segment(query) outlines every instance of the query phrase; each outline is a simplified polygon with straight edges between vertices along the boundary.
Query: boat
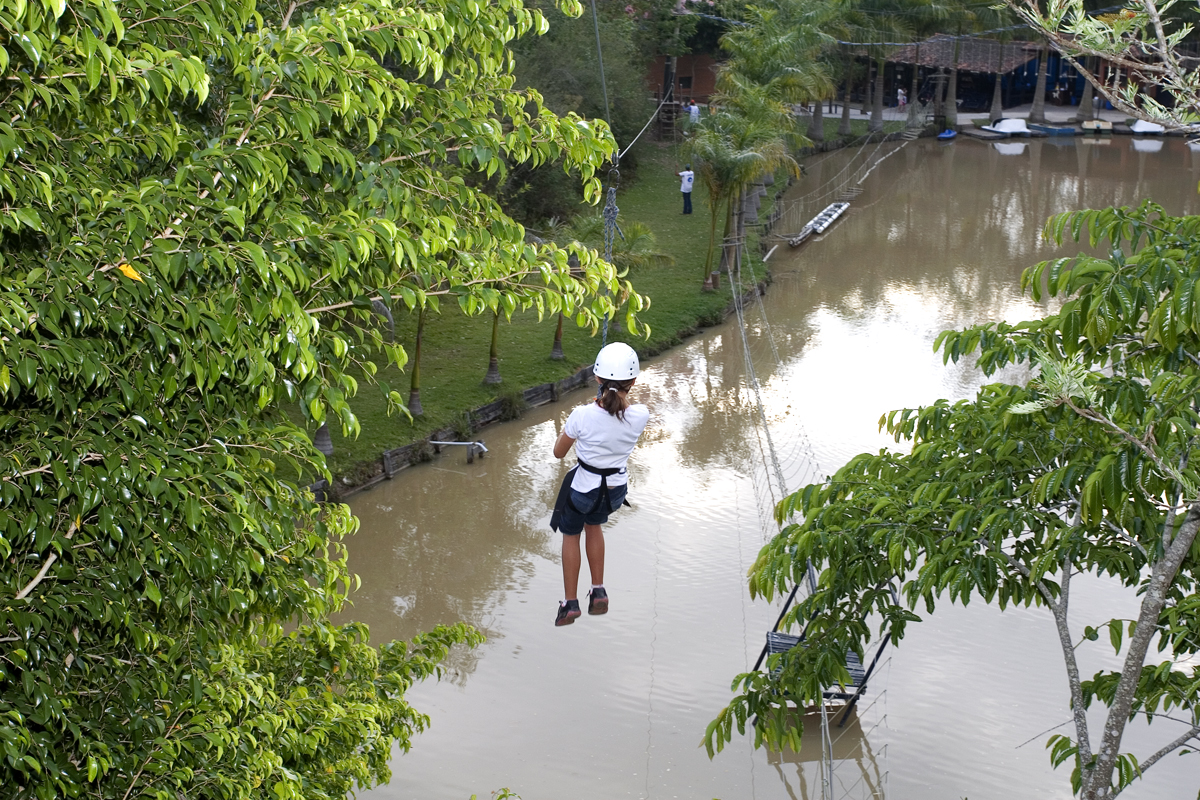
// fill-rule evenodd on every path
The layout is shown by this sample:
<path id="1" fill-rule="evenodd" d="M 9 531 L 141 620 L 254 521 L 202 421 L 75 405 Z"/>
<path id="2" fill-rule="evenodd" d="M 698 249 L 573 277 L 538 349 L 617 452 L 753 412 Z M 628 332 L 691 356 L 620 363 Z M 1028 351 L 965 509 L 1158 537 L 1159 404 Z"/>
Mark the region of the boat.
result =
<path id="1" fill-rule="evenodd" d="M 797 235 L 787 240 L 790 247 L 797 247 L 810 237 L 813 231 L 811 224 L 804 226 Z"/>
<path id="2" fill-rule="evenodd" d="M 828 206 L 808 223 L 804 227 L 796 236 L 790 238 L 788 242 L 791 247 L 797 247 L 812 235 L 824 233 L 849 207 L 849 202 L 835 202 Z"/>
<path id="3" fill-rule="evenodd" d="M 1034 123 L 1030 123 L 1028 127 L 1034 131 L 1042 133 L 1048 136 L 1074 136 L 1078 133 L 1074 126 L 1058 125 Z"/>
<path id="4" fill-rule="evenodd" d="M 1092 131 L 1097 133 L 1104 132 L 1112 132 L 1112 123 L 1107 120 L 1095 119 L 1097 120 L 1085 120 L 1080 123 L 1081 128 L 1086 131 Z"/>
<path id="5" fill-rule="evenodd" d="M 1139 135 L 1161 135 L 1166 131 L 1163 125 L 1139 119 L 1129 126 L 1132 133 Z"/>
<path id="6" fill-rule="evenodd" d="M 956 131 L 952 129 L 947 129 L 937 135 L 937 139 L 944 141 L 947 141 L 955 139 L 957 135 Z"/>
<path id="7" fill-rule="evenodd" d="M 992 125 L 985 125 L 980 127 L 984 130 L 1010 136 L 1030 136 L 1032 132 L 1027 126 L 1025 119 L 1006 119 L 1002 118 L 993 121 Z"/>

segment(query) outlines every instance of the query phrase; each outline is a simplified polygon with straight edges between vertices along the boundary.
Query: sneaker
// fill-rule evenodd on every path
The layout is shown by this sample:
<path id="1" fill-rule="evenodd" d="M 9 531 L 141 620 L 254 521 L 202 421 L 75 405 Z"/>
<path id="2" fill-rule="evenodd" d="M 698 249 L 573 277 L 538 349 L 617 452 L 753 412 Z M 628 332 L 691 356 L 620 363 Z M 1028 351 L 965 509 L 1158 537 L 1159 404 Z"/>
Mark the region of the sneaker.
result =
<path id="1" fill-rule="evenodd" d="M 596 588 L 589 591 L 589 604 L 588 613 L 591 615 L 602 615 L 608 613 L 609 600 L 605 588 Z"/>
<path id="2" fill-rule="evenodd" d="M 581 616 L 581 611 L 579 605 L 578 600 L 568 600 L 570 601 L 560 602 L 555 622 L 555 626 L 560 626 L 572 624 L 577 617 Z"/>

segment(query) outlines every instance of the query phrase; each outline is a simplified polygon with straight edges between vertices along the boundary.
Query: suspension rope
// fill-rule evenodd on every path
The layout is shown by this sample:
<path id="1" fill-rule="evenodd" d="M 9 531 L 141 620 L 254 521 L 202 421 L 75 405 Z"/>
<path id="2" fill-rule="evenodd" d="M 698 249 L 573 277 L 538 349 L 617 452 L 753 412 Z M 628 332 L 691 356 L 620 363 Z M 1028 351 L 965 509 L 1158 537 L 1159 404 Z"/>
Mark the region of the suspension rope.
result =
<path id="1" fill-rule="evenodd" d="M 601 82 L 605 106 L 605 118 L 611 130 L 611 115 L 607 90 L 602 52 L 597 10 L 595 0 L 591 0 L 597 52 Z"/>
<path id="2" fill-rule="evenodd" d="M 616 202 L 617 188 L 619 181 L 619 172 L 615 167 L 610 172 L 610 181 L 608 189 L 606 202 L 602 214 L 604 221 L 604 260 L 611 265 L 613 258 L 612 254 L 615 235 L 618 231 L 617 220 L 619 210 Z M 609 325 L 609 317 L 606 313 L 603 322 L 602 347 L 607 345 Z"/>
<path id="3" fill-rule="evenodd" d="M 963 40 L 982 37 L 994 33 L 1025 29 L 1033 31 L 1028 24 L 1016 24 L 967 34 L 938 36 L 943 40 Z M 750 23 L 692 11 L 679 11 L 674 13 L 678 16 L 694 16 L 741 27 L 753 27 Z M 894 42 L 886 41 L 864 42 L 855 42 L 835 40 L 837 44 L 848 46 L 873 47 L 888 46 L 909 46 L 921 43 L 916 41 Z M 1085 12 L 1091 17 L 1123 9 L 1126 5 L 1116 5 Z M 888 16 L 895 15 L 888 11 Z"/>
<path id="4" fill-rule="evenodd" d="M 660 103 L 641 130 L 626 147 L 617 154 L 616 158 L 618 162 L 628 152 L 654 121 L 663 107 L 673 96 L 674 85 L 672 85 L 665 94 L 663 99 Z"/>

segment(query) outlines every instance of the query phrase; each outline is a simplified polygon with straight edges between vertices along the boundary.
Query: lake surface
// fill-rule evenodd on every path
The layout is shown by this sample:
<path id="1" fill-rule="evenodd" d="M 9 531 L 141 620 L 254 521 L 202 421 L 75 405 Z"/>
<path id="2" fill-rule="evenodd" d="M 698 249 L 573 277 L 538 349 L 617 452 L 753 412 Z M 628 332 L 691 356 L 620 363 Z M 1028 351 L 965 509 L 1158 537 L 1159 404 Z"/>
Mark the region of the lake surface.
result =
<path id="1" fill-rule="evenodd" d="M 813 718 L 800 754 L 755 752 L 743 736 L 710 761 L 700 744 L 707 723 L 729 701 L 731 679 L 753 665 L 780 606 L 748 597 L 744 575 L 772 529 L 771 445 L 790 490 L 830 473 L 856 453 L 896 445 L 877 431 L 878 418 L 887 410 L 971 395 L 982 380 L 967 364 L 945 366 L 930 346 L 940 330 L 989 320 L 1034 318 L 1045 311 L 1019 293 L 1021 270 L 1058 252 L 1040 240 L 1041 225 L 1051 213 L 1154 199 L 1173 213 L 1197 213 L 1200 160 L 1181 140 L 1035 140 L 994 145 L 961 138 L 950 146 L 927 140 L 816 156 L 787 198 L 814 214 L 860 161 L 883 156 L 842 221 L 798 250 L 780 247 L 769 262 L 775 280 L 762 304 L 747 307 L 746 340 L 760 385 L 770 444 L 753 421 L 758 396 L 747 385 L 742 334 L 735 322 L 712 328 L 644 365 L 634 398 L 651 406 L 651 421 L 631 463 L 631 503 L 605 526 L 610 613 L 556 629 L 552 621 L 562 589 L 558 539 L 547 527 L 553 496 L 569 464 L 554 460 L 550 450 L 571 408 L 590 399 L 581 391 L 482 433 L 490 453 L 471 465 L 458 447 L 351 501 L 363 529 L 350 542 L 351 568 L 363 580 L 347 618 L 368 622 L 376 641 L 407 637 L 438 624 L 467 620 L 489 636 L 479 650 L 454 654 L 445 680 L 415 687 L 409 700 L 433 719 L 410 753 L 394 759 L 392 784 L 360 795 L 374 800 L 482 797 L 506 786 L 528 800 L 610 800 L 614 798 L 820 798 L 820 747 Z M 1067 770 L 1052 770 L 1044 745 L 1052 729 L 1069 720 L 1067 687 L 1052 618 L 1040 609 L 997 610 L 976 602 L 967 607 L 945 605 L 886 653 L 860 707 L 843 729 L 834 728 L 834 797 L 939 800 L 1071 797 Z M 1167 759 L 1124 795 L 1131 798 L 1184 798 L 1196 792 L 1200 756 Z M 1133 597 L 1118 587 L 1080 581 L 1072 604 L 1074 626 L 1132 613 Z M 1181 731 L 1160 723 L 1128 734 L 1125 748 L 1145 757 Z M 1116 664 L 1109 647 L 1080 647 L 1084 672 Z"/>

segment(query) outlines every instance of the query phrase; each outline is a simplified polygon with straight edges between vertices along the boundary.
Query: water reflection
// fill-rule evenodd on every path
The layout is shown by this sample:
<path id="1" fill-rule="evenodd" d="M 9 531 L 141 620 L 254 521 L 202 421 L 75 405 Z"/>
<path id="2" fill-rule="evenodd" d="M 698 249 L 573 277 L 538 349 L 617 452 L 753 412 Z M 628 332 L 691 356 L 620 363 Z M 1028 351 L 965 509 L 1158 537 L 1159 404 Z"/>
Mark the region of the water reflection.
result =
<path id="1" fill-rule="evenodd" d="M 1010 142 L 995 142 L 993 145 L 995 151 L 1003 155 L 1024 155 L 1027 145 L 1025 142 L 1018 143 Z"/>
<path id="2" fill-rule="evenodd" d="M 368 622 L 376 639 L 405 638 L 441 622 L 465 619 L 488 632 L 490 641 L 472 655 L 458 654 L 454 684 L 417 686 L 409 698 L 434 724 L 394 766 L 393 783 L 364 795 L 373 798 L 468 797 L 508 786 L 527 798 L 817 798 L 819 747 L 810 724 L 800 753 L 772 757 L 740 739 L 711 762 L 697 746 L 707 723 L 728 700 L 731 677 L 751 666 L 776 613 L 769 604 L 749 600 L 744 577 L 763 540 L 767 444 L 750 421 L 759 398 L 743 379 L 743 338 L 731 324 L 709 330 L 647 365 L 636 391 L 653 416 L 631 463 L 633 508 L 621 511 L 607 530 L 610 614 L 557 630 L 551 623 L 561 586 L 557 541 L 546 526 L 553 495 L 566 466 L 550 457 L 551 446 L 572 406 L 588 399 L 584 391 L 484 433 L 491 453 L 472 465 L 456 452 L 405 472 L 352 502 L 363 529 L 351 542 L 351 569 L 364 579 L 348 616 Z M 1031 318 L 1043 312 L 1018 290 L 1022 269 L 1059 252 L 1040 237 L 1046 216 L 1075 208 L 1136 203 L 1149 195 L 1173 213 L 1194 213 L 1200 158 L 1179 139 L 1167 139 L 1158 153 L 1136 151 L 1132 139 L 1074 139 L 1070 145 L 1040 139 L 1025 144 L 1025 158 L 1008 158 L 981 141 L 913 142 L 879 165 L 842 221 L 801 248 L 778 250 L 764 314 L 748 308 L 746 338 L 782 471 L 792 488 L 833 470 L 851 455 L 893 444 L 876 429 L 881 412 L 971 394 L 981 381 L 969 364 L 945 365 L 930 345 L 940 330 L 991 320 Z M 1053 625 L 1037 609 L 1000 612 L 974 603 L 969 609 L 948 607 L 912 631 L 837 744 L 835 775 L 853 799 L 886 790 L 891 797 L 1003 800 L 1014 797 L 1071 797 L 1065 774 L 1051 770 L 1037 735 L 1067 718 Z M 855 152 L 823 156 L 791 192 L 798 196 L 835 178 Z M 1150 783 L 1126 791 L 1131 797 L 1180 796 L 1186 778 L 1162 765 Z M 1101 588 L 1080 589 L 1078 607 L 1121 616 L 1120 599 Z"/>
<path id="3" fill-rule="evenodd" d="M 832 747 L 828 781 L 835 797 L 886 797 L 887 771 L 873 749 L 863 729 L 859 713 L 852 712 L 841 727 L 837 727 L 831 708 L 830 736 Z M 788 797 L 794 800 L 819 800 L 823 797 L 821 784 L 825 779 L 825 769 L 822 765 L 821 716 L 819 711 L 810 711 L 802 715 L 803 734 L 801 750 L 796 752 L 786 748 L 781 752 L 768 754 L 767 761 L 776 770 L 782 786 L 786 787 Z"/>

